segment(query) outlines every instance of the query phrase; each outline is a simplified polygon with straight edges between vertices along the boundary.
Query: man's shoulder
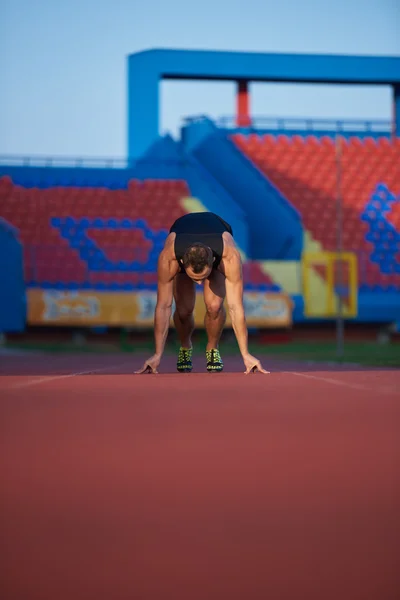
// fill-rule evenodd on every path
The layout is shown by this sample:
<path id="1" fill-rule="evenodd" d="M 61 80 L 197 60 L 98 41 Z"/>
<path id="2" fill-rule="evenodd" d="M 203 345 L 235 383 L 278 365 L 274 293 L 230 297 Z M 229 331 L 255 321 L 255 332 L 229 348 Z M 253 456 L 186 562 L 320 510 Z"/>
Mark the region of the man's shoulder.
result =
<path id="1" fill-rule="evenodd" d="M 223 240 L 223 254 L 222 256 L 223 260 L 234 260 L 240 259 L 240 253 L 237 247 L 233 237 L 229 232 L 224 232 L 222 236 Z"/>
<path id="2" fill-rule="evenodd" d="M 172 245 L 174 242 L 176 238 L 176 233 L 174 232 L 170 232 L 167 237 L 165 243 L 165 247 L 168 245 Z"/>
<path id="3" fill-rule="evenodd" d="M 159 279 L 169 279 L 174 277 L 178 268 L 178 263 L 176 259 L 174 247 L 175 233 L 168 234 L 164 247 L 159 256 L 158 263 L 158 275 Z"/>
<path id="4" fill-rule="evenodd" d="M 169 234 L 166 239 L 164 245 L 164 247 L 161 253 L 164 257 L 171 257 L 175 258 L 175 244 L 176 234 L 174 233 L 169 233 Z"/>
<path id="5" fill-rule="evenodd" d="M 228 280 L 232 277 L 236 278 L 236 273 L 241 273 L 241 255 L 239 250 L 234 242 L 232 237 L 229 233 L 225 232 L 223 235 L 224 238 L 224 246 L 222 258 L 219 268 Z M 226 234 L 226 241 L 225 239 Z"/>

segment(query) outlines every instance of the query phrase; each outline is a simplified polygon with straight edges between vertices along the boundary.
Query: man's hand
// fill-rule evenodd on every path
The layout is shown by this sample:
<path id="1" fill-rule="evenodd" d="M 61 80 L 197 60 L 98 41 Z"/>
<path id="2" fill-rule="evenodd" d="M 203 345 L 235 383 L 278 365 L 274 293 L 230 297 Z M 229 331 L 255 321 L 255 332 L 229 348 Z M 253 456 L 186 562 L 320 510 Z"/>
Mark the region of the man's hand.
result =
<path id="1" fill-rule="evenodd" d="M 161 361 L 161 356 L 154 354 L 153 356 L 148 359 L 140 370 L 135 371 L 136 374 L 149 373 L 153 373 L 157 374 L 158 370 L 157 369 Z"/>
<path id="2" fill-rule="evenodd" d="M 256 372 L 257 370 L 262 373 L 267 374 L 271 372 L 265 370 L 262 366 L 259 360 L 253 356 L 249 354 L 248 354 L 243 357 L 243 358 L 246 369 L 245 373 L 246 375 L 250 373 L 251 372 Z"/>

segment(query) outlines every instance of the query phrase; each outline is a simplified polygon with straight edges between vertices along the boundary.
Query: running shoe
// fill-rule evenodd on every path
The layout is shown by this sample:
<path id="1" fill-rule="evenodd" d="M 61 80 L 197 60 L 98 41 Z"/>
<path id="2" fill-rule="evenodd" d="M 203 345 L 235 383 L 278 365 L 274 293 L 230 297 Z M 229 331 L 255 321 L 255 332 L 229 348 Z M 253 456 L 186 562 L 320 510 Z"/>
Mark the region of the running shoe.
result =
<path id="1" fill-rule="evenodd" d="M 177 370 L 180 372 L 191 372 L 193 367 L 192 362 L 192 352 L 193 352 L 192 348 L 186 348 L 180 347 L 178 355 L 177 366 Z"/>
<path id="2" fill-rule="evenodd" d="M 220 353 L 218 349 L 212 349 L 206 351 L 207 371 L 210 372 L 221 372 L 223 369 L 223 362 Z"/>

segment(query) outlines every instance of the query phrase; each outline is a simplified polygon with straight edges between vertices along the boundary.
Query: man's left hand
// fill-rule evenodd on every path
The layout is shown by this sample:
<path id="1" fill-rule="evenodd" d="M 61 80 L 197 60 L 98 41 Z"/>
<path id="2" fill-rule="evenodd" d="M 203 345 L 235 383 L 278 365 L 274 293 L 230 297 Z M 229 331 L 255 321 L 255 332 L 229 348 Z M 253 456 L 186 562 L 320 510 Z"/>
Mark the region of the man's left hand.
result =
<path id="1" fill-rule="evenodd" d="M 270 372 L 264 369 L 261 364 L 259 360 L 253 356 L 249 354 L 244 357 L 243 358 L 246 369 L 245 373 L 246 375 L 252 372 L 254 373 L 254 372 L 258 371 L 265 374 L 269 374 Z"/>
<path id="2" fill-rule="evenodd" d="M 150 373 L 157 374 L 158 372 L 158 367 L 161 361 L 161 356 L 154 354 L 151 358 L 146 361 L 141 369 L 135 371 L 135 374 Z"/>

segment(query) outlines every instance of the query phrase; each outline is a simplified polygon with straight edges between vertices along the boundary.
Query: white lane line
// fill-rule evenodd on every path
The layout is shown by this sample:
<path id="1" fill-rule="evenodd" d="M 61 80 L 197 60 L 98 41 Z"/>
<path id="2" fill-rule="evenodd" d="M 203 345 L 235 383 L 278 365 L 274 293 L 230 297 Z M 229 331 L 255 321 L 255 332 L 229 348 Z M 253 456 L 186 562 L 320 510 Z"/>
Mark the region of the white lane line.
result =
<path id="1" fill-rule="evenodd" d="M 129 363 L 119 363 L 121 364 L 103 367 L 101 368 L 82 371 L 64 374 L 60 375 L 48 376 L 32 379 L 25 381 L 18 382 L 12 385 L 9 389 L 17 389 L 30 386 L 53 381 L 58 380 L 70 378 L 78 376 L 87 375 L 116 369 L 120 368 L 124 366 Z"/>
<path id="2" fill-rule="evenodd" d="M 389 386 L 380 387 L 374 388 L 370 386 L 361 385 L 359 384 L 346 382 L 341 380 L 334 379 L 327 377 L 318 376 L 307 373 L 303 373 L 291 371 L 286 371 L 286 373 L 305 378 L 324 382 L 329 383 L 333 385 L 340 386 L 360 391 L 367 391 L 375 393 L 396 394 L 396 396 L 399 392 L 395 387 Z"/>

